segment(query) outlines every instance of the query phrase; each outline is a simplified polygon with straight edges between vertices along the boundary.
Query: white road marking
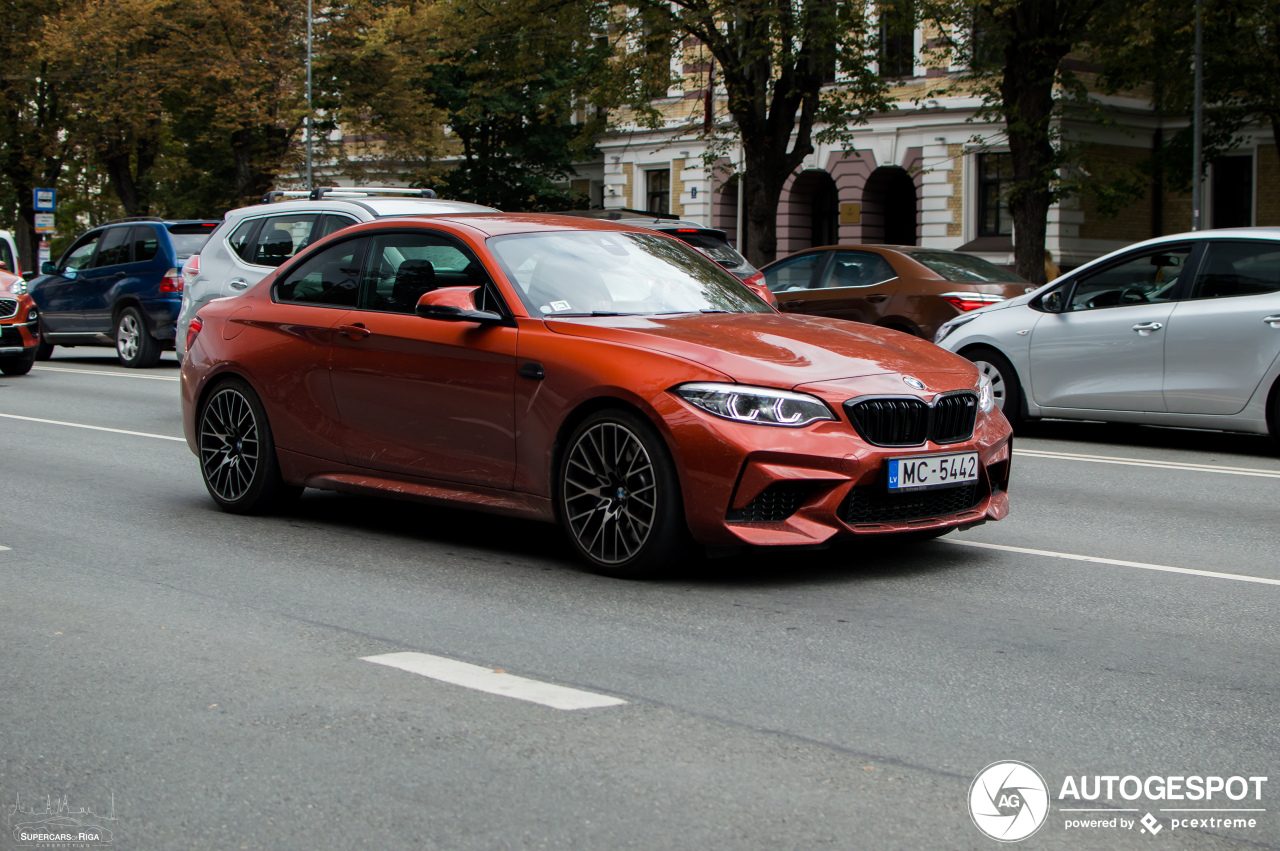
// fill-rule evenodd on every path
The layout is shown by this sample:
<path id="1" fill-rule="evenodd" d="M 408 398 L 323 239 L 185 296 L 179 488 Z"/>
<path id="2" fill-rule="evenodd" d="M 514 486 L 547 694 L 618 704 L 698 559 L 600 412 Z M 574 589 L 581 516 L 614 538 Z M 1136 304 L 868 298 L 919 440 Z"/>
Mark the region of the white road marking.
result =
<path id="1" fill-rule="evenodd" d="M 529 679 L 448 658 L 417 652 L 397 652 L 361 658 L 366 661 L 399 669 L 448 683 L 492 694 L 539 704 L 562 710 L 592 709 L 626 704 L 621 699 Z"/>
<path id="2" fill-rule="evenodd" d="M 1014 448 L 1014 456 L 1112 464 L 1197 472 L 1201 472 L 1275 478 L 1280 478 L 1280 470 L 1272 470 L 1179 462 L 1081 454 Z"/>
<path id="3" fill-rule="evenodd" d="M 1280 586 L 1280 579 L 1276 579 L 1145 563 L 1011 546 L 963 540 L 946 539 L 942 542 L 954 545 L 1086 562 L 1197 576 L 1208 578 L 1239 581 L 1267 585 Z"/>
<path id="4" fill-rule="evenodd" d="M 0 417 L 17 420 L 56 425 L 128 435 L 172 441 L 186 442 L 185 438 L 148 433 L 83 424 L 0 413 Z"/>
<path id="5" fill-rule="evenodd" d="M 9 551 L 11 548 L 3 546 L 0 546 L 0 551 Z"/>
<path id="6" fill-rule="evenodd" d="M 36 370 L 60 372 L 133 378 L 151 380 L 172 381 L 176 382 L 182 380 L 177 377 L 149 375 L 110 371 L 89 370 L 43 366 L 35 366 Z"/>

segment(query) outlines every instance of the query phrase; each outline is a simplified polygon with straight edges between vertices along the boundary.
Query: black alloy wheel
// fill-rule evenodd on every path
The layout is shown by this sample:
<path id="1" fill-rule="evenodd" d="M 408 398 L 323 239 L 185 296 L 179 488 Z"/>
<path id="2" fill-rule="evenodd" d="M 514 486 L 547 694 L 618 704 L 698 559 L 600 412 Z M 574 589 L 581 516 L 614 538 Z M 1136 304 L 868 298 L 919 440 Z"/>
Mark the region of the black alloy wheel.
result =
<path id="1" fill-rule="evenodd" d="M 623 410 L 607 410 L 592 415 L 576 428 L 565 447 L 560 466 L 558 508 L 564 528 L 578 551 L 599 573 L 620 578 L 648 578 L 678 564 L 688 537 L 678 480 L 667 447 L 651 425 L 637 415 Z"/>
<path id="2" fill-rule="evenodd" d="M 250 386 L 240 378 L 231 378 L 218 385 L 204 403 L 198 422 L 198 440 L 201 471 L 207 489 L 219 506 L 228 512 L 244 514 L 262 513 L 286 507 L 297 499 L 303 488 L 285 483 L 282 479 L 270 426 L 262 404 Z"/>

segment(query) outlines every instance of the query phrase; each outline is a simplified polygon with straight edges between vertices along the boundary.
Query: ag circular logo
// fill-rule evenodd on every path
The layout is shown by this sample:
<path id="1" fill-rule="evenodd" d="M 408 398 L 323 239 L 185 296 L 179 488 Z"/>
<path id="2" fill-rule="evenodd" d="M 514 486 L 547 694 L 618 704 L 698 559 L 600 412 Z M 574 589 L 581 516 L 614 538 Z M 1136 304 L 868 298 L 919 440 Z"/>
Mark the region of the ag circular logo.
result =
<path id="1" fill-rule="evenodd" d="M 1049 792 L 1043 777 L 1031 766 L 1015 761 L 1002 761 L 991 764 L 979 773 L 970 787 L 968 803 L 971 816 L 977 828 L 990 838 L 1004 842 L 1020 841 L 1034 834 L 1045 823 L 1049 809 Z"/>
<path id="2" fill-rule="evenodd" d="M 917 378 L 909 376 L 904 376 L 902 380 L 908 385 L 918 390 L 925 390 L 925 384 Z"/>

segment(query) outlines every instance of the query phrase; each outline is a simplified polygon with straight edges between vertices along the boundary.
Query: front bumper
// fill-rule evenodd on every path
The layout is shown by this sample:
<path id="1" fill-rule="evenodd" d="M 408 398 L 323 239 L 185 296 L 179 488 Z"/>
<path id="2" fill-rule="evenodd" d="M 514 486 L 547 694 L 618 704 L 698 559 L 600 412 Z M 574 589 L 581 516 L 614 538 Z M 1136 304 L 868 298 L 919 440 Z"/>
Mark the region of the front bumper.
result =
<path id="1" fill-rule="evenodd" d="M 1008 486 L 1011 455 L 1011 428 L 999 412 L 979 416 L 971 439 L 942 445 L 930 441 L 915 447 L 880 447 L 864 442 L 836 406 L 841 420 L 795 430 L 725 421 L 678 403 L 682 409 L 663 412 L 680 460 L 686 513 L 691 533 L 701 543 L 718 546 L 813 546 L 836 538 L 967 527 L 1006 517 L 1009 511 Z M 978 452 L 980 471 L 976 484 L 890 495 L 886 482 L 886 460 L 905 456 Z"/>
<path id="2" fill-rule="evenodd" d="M 38 333 L 38 321 L 31 322 L 26 318 L 34 308 L 34 302 L 25 294 L 19 298 L 18 309 L 13 316 L 0 321 L 0 357 L 20 356 L 28 353 L 39 344 Z"/>

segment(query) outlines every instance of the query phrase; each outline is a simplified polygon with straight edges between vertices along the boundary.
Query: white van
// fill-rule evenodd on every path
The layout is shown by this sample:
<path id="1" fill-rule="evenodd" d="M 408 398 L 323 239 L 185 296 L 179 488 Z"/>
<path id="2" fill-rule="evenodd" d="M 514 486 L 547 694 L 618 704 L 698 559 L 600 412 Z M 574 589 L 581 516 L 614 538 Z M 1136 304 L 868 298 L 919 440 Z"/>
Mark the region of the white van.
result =
<path id="1" fill-rule="evenodd" d="M 0 261 L 4 270 L 16 275 L 21 275 L 20 262 L 16 242 L 11 231 L 0 230 Z"/>

